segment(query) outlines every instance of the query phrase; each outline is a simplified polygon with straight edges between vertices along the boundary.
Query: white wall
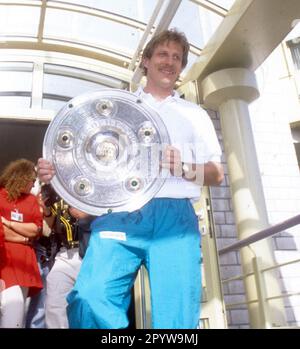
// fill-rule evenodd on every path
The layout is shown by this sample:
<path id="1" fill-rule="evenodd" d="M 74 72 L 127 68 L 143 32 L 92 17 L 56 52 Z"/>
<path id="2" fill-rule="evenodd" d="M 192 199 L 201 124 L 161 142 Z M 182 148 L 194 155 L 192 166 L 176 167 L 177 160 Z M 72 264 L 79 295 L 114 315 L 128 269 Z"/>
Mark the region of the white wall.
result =
<path id="1" fill-rule="evenodd" d="M 259 85 L 261 97 L 250 106 L 250 112 L 258 159 L 260 168 L 270 224 L 275 224 L 300 213 L 300 175 L 289 122 L 300 120 L 300 105 L 294 79 L 292 75 L 294 71 L 291 62 L 288 49 L 283 43 L 269 57 L 256 73 Z M 300 225 L 273 236 L 275 255 L 278 263 L 294 259 L 300 258 Z M 287 292 L 300 292 L 300 263 L 281 268 L 283 290 Z M 300 324 L 300 295 L 286 300 L 288 320 L 290 324 Z"/>

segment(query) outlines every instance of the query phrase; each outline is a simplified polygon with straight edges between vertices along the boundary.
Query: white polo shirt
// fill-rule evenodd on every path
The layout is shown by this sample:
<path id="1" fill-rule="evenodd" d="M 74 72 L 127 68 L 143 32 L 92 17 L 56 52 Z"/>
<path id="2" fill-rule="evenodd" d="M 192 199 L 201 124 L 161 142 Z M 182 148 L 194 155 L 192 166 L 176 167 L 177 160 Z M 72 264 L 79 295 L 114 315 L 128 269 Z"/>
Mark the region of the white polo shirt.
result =
<path id="1" fill-rule="evenodd" d="M 189 102 L 179 97 L 179 95 L 175 90 L 172 96 L 168 96 L 164 101 L 158 101 L 149 93 L 145 93 L 141 87 L 135 93 L 145 102 L 157 111 L 166 126 L 169 134 L 171 145 L 180 150 L 183 162 L 190 163 L 203 164 L 211 161 L 220 163 L 222 152 L 212 123 L 206 111 L 196 104 Z M 200 196 L 200 186 L 182 178 L 171 176 L 166 181 L 155 197 L 183 198 L 198 199 Z"/>

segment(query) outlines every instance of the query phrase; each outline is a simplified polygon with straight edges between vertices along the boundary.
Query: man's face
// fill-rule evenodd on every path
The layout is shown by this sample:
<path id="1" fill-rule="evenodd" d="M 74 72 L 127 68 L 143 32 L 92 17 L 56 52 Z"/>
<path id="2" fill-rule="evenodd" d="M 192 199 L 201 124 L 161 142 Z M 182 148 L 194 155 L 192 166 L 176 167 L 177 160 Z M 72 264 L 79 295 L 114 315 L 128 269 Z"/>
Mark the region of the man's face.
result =
<path id="1" fill-rule="evenodd" d="M 143 63 L 147 70 L 147 78 L 148 82 L 154 83 L 157 87 L 173 89 L 175 83 L 178 77 L 182 70 L 182 62 L 183 50 L 180 44 L 170 41 L 157 46 L 154 50 L 153 54 L 151 58 L 146 58 Z"/>

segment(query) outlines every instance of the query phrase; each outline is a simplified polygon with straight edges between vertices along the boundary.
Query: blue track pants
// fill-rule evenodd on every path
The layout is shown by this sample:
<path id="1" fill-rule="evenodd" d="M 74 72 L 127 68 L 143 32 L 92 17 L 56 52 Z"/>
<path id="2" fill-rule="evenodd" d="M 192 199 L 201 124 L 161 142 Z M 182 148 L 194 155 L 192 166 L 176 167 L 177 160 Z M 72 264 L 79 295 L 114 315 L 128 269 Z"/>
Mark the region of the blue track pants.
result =
<path id="1" fill-rule="evenodd" d="M 127 311 L 130 303 L 131 289 L 140 266 L 144 264 L 148 271 L 151 291 L 152 323 L 153 328 L 167 328 L 171 329 L 196 328 L 199 320 L 201 288 L 200 248 L 200 235 L 198 227 L 198 221 L 190 201 L 186 199 L 178 199 L 158 198 L 153 199 L 139 210 L 130 213 L 126 212 L 112 213 L 98 217 L 92 224 L 92 233 L 87 251 L 85 256 L 75 285 L 68 297 L 68 320 L 71 328 L 96 328 L 109 329 L 124 328 L 128 327 Z"/>

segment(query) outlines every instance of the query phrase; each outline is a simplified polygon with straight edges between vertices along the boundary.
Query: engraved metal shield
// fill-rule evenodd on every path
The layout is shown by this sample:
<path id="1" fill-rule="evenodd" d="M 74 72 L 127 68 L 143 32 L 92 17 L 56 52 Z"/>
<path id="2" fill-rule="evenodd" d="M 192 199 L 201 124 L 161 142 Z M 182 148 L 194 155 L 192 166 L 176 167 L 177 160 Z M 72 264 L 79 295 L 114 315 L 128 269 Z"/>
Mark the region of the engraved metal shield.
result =
<path id="1" fill-rule="evenodd" d="M 43 157 L 53 163 L 56 173 L 51 182 L 55 190 L 67 203 L 76 208 L 92 215 L 99 215 L 104 213 L 136 210 L 148 202 L 159 190 L 168 176 L 168 171 L 160 168 L 160 163 L 162 159 L 162 146 L 170 143 L 167 130 L 158 113 L 134 94 L 123 90 L 111 89 L 106 89 L 81 95 L 72 99 L 61 109 L 49 125 L 44 139 L 43 150 Z"/>

